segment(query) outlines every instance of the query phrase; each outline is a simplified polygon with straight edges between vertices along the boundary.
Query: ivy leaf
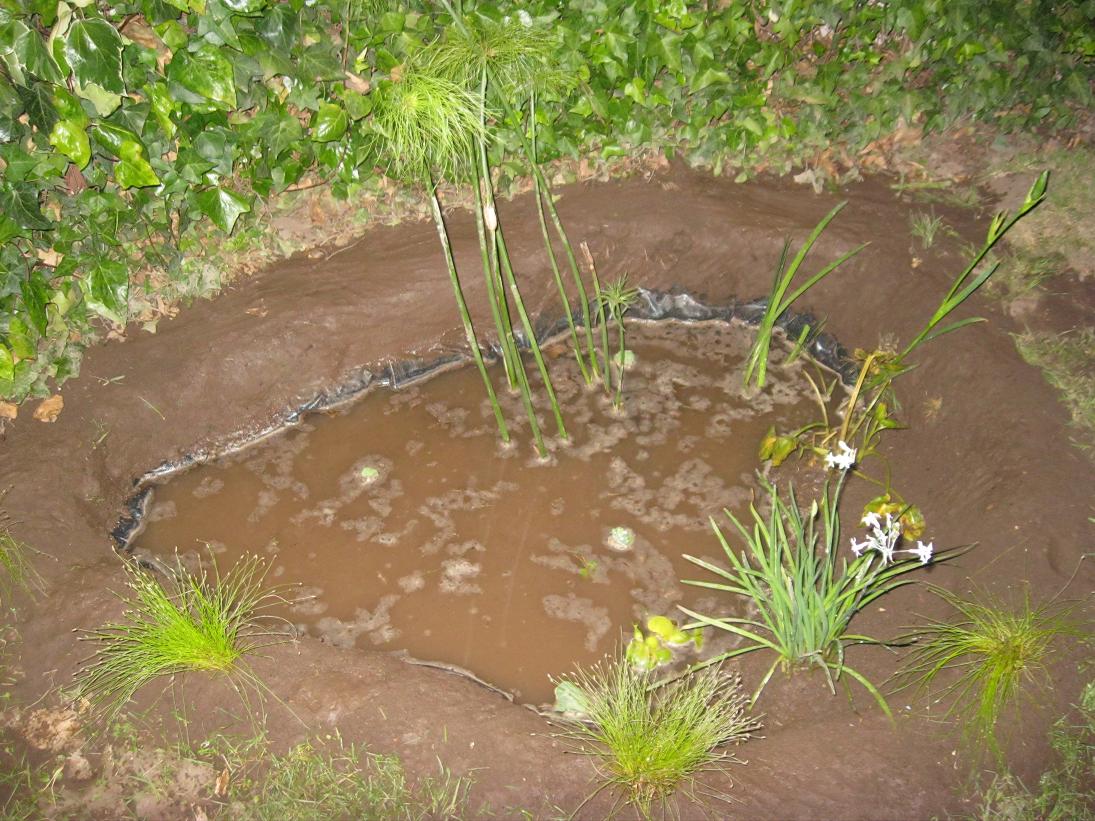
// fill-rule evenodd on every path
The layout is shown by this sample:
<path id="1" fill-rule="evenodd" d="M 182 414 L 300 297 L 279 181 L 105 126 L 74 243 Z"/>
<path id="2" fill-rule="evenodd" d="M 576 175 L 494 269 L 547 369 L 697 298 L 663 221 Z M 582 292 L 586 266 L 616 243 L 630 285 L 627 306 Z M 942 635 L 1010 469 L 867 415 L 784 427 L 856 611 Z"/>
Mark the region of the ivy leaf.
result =
<path id="1" fill-rule="evenodd" d="M 217 47 L 207 44 L 192 54 L 186 51 L 177 51 L 167 67 L 168 78 L 196 97 L 213 103 L 222 108 L 233 108 L 237 105 L 232 65 Z"/>
<path id="2" fill-rule="evenodd" d="M 39 271 L 33 270 L 29 277 L 20 281 L 20 289 L 25 307 L 33 325 L 40 334 L 45 335 L 48 318 L 46 308 L 50 294 L 50 287 L 44 276 Z"/>
<path id="3" fill-rule="evenodd" d="M 283 153 L 303 138 L 303 128 L 297 119 L 282 109 L 267 109 L 258 115 L 251 121 L 252 135 L 266 144 L 268 148 L 267 159 L 271 162 L 277 162 Z"/>
<path id="4" fill-rule="evenodd" d="M 65 43 L 64 53 L 78 84 L 84 86 L 93 83 L 107 92 L 120 95 L 125 93 L 125 86 L 122 77 L 122 40 L 116 29 L 104 20 L 97 19 L 75 21 L 69 30 Z"/>
<path id="5" fill-rule="evenodd" d="M 13 81 L 20 85 L 28 85 L 29 79 L 26 75 L 53 83 L 59 83 L 64 80 L 64 76 L 37 32 L 29 28 L 21 21 L 17 20 L 0 29 L 0 56 L 8 68 Z"/>
<path id="6" fill-rule="evenodd" d="M 296 41 L 300 17 L 300 11 L 294 11 L 291 5 L 287 3 L 279 3 L 268 10 L 266 14 L 256 23 L 256 31 L 269 45 L 274 52 L 281 54 L 287 54 Z"/>
<path id="7" fill-rule="evenodd" d="M 115 165 L 114 172 L 115 180 L 122 189 L 146 187 L 159 184 L 160 180 L 152 168 L 147 158 L 144 146 L 139 142 L 132 140 L 124 140 L 119 149 L 119 162 Z"/>
<path id="8" fill-rule="evenodd" d="M 36 191 L 26 186 L 15 187 L 6 180 L 0 180 L 0 213 L 4 213 L 22 228 L 34 230 L 50 230 L 53 226 L 52 222 L 41 213 Z"/>
<path id="9" fill-rule="evenodd" d="M 30 123 L 44 133 L 49 133 L 58 117 L 53 105 L 51 86 L 47 83 L 37 82 L 27 87 L 16 86 L 16 92 Z"/>
<path id="10" fill-rule="evenodd" d="M 320 107 L 313 121 L 313 130 L 312 139 L 318 142 L 327 142 L 338 140 L 346 131 L 348 124 L 347 112 L 340 106 L 334 103 L 324 103 Z"/>
<path id="11" fill-rule="evenodd" d="M 121 95 L 108 91 L 94 82 L 84 85 L 77 85 L 74 90 L 81 97 L 90 101 L 96 109 L 96 113 L 101 117 L 109 116 L 120 106 L 122 99 Z"/>
<path id="12" fill-rule="evenodd" d="M 11 318 L 7 332 L 8 343 L 14 357 L 20 360 L 27 360 L 36 358 L 37 351 L 34 339 L 31 335 L 30 329 L 18 316 Z"/>
<path id="13" fill-rule="evenodd" d="M 255 15 L 267 5 L 266 0 L 222 0 L 223 4 L 238 14 L 243 15 Z"/>
<path id="14" fill-rule="evenodd" d="M 210 218 L 219 228 L 230 234 L 240 214 L 251 212 L 250 202 L 228 189 L 219 187 L 213 187 L 196 195 L 195 202 L 201 212 Z"/>
<path id="15" fill-rule="evenodd" d="M 13 220 L 4 212 L 0 212 L 0 246 L 6 244 L 10 239 L 21 236 L 27 236 L 26 231 Z"/>
<path id="16" fill-rule="evenodd" d="M 95 260 L 88 276 L 79 281 L 88 307 L 96 313 L 119 325 L 123 325 L 127 315 L 128 293 L 129 286 L 126 266 L 120 261 L 99 257 Z"/>
<path id="17" fill-rule="evenodd" d="M 10 386 L 3 383 L 11 383 L 14 378 L 14 358 L 12 352 L 4 345 L 0 344 L 0 395 L 7 395 L 10 390 Z"/>
<path id="18" fill-rule="evenodd" d="M 57 120 L 49 136 L 49 143 L 72 162 L 78 168 L 83 169 L 90 159 L 90 142 L 84 127 L 71 120 Z"/>

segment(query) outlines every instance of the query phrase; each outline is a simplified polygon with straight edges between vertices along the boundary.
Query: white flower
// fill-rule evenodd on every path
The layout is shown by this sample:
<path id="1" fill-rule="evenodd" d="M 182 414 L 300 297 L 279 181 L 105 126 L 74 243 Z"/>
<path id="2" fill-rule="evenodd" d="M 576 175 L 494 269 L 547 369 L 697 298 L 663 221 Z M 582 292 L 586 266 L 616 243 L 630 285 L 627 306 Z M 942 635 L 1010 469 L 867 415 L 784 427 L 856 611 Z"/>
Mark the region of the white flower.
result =
<path id="1" fill-rule="evenodd" d="M 843 441 L 838 442 L 839 453 L 828 452 L 825 457 L 826 466 L 831 469 L 836 468 L 844 471 L 849 470 L 854 466 L 857 455 L 856 449 L 850 447 Z"/>
<path id="2" fill-rule="evenodd" d="M 533 20 L 529 13 L 523 9 L 519 9 L 517 13 L 518 18 L 522 25 L 526 27 L 531 27 L 533 23 Z"/>
<path id="3" fill-rule="evenodd" d="M 908 552 L 914 553 L 923 564 L 929 563 L 932 559 L 934 548 L 933 541 L 926 544 L 918 540 L 916 548 Z"/>
<path id="4" fill-rule="evenodd" d="M 860 522 L 866 527 L 871 528 L 879 528 L 881 524 L 881 520 L 877 512 L 871 511 L 865 514 Z"/>
<path id="5" fill-rule="evenodd" d="M 854 538 L 851 538 L 851 550 L 857 558 L 862 556 L 863 552 L 873 546 L 872 542 L 868 539 L 867 541 L 861 542 Z"/>

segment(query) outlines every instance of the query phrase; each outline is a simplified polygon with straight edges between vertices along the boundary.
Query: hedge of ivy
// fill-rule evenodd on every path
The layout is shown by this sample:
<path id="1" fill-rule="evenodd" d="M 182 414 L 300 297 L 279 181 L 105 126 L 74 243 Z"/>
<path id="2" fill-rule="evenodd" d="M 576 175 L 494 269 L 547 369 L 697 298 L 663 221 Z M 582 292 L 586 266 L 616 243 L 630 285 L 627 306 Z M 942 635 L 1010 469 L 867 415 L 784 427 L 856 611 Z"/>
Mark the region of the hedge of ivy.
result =
<path id="1" fill-rule="evenodd" d="M 131 294 L 149 268 L 178 273 L 180 254 L 203 221 L 229 233 L 256 210 L 256 203 L 308 178 L 327 180 L 336 196 L 351 196 L 387 166 L 374 141 L 369 111 L 410 54 L 444 32 L 448 19 L 434 3 L 328 0 L 0 0 L 0 397 L 19 401 L 74 373 L 82 347 L 102 322 L 125 323 Z M 611 158 L 642 146 L 683 154 L 693 161 L 749 169 L 761 162 L 781 168 L 832 143 L 858 148 L 906 121 L 937 131 L 961 117 L 987 118 L 1007 127 L 1068 127 L 1077 108 L 1090 105 L 1095 35 L 1095 2 L 871 0 L 688 3 L 683 0 L 545 0 L 468 2 L 465 13 L 525 15 L 552 24 L 562 67 L 578 81 L 565 99 L 543 101 L 538 110 L 543 159 L 592 153 Z M 515 142 L 516 120 L 497 124 L 496 152 Z"/>

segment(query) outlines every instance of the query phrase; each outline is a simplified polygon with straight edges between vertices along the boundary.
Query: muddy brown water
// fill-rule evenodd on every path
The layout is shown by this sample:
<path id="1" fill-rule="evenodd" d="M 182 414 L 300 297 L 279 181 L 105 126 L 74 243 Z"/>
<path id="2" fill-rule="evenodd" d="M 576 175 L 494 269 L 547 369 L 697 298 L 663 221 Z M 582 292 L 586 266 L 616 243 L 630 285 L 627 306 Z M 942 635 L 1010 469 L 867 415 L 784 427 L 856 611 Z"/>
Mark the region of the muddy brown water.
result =
<path id="1" fill-rule="evenodd" d="M 551 347 L 553 377 L 571 437 L 566 445 L 551 437 L 549 458 L 536 458 L 517 397 L 504 396 L 516 446 L 501 447 L 477 371 L 461 366 L 397 391 L 377 391 L 337 414 L 310 416 L 303 424 L 232 457 L 190 471 L 155 489 L 137 549 L 170 558 L 175 551 L 190 559 L 211 550 L 222 569 L 250 551 L 269 558 L 269 580 L 296 585 L 297 602 L 281 612 L 302 630 L 335 645 L 407 650 L 412 657 L 459 666 L 531 703 L 551 702 L 551 677 L 592 662 L 624 643 L 634 623 L 656 614 L 678 617 L 678 602 L 705 612 L 740 615 L 737 602 L 679 580 L 711 577 L 682 558 L 682 552 L 715 559 L 721 551 L 707 520 L 727 508 L 744 516 L 756 481 L 757 445 L 768 426 L 798 427 L 818 415 L 801 364 L 776 369 L 762 391 L 743 389 L 742 366 L 753 332 L 734 323 L 629 322 L 629 341 L 637 360 L 626 372 L 623 410 L 617 412 L 601 390 L 587 388 L 565 344 Z M 629 548 L 612 539 L 614 527 L 635 534 Z M 721 649 L 725 638 L 711 637 L 704 654 Z M 548 407 L 541 406 L 545 430 L 552 423 Z"/>

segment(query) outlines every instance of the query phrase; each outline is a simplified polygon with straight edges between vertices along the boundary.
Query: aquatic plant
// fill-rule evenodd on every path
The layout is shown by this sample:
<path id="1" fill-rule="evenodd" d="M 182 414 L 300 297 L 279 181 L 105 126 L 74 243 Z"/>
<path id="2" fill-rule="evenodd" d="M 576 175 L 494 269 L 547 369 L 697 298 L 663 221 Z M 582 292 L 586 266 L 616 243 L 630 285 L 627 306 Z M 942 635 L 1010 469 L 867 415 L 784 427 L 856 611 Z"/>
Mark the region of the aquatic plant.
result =
<path id="1" fill-rule="evenodd" d="M 752 530 L 726 510 L 726 515 L 746 546 L 740 553 L 735 552 L 714 519 L 710 522 L 731 566 L 727 568 L 686 554 L 685 559 L 719 577 L 722 581 L 684 580 L 684 583 L 749 599 L 758 614 L 751 618 L 707 616 L 683 607 L 679 608 L 695 620 L 684 628 L 707 626 L 732 633 L 744 640 L 739 646 L 704 663 L 709 664 L 751 652 L 770 651 L 776 656 L 751 697 L 756 701 L 778 666 L 789 672 L 802 667 L 818 667 L 824 672 L 830 691 L 835 693 L 835 684 L 845 672 L 867 689 L 888 716 L 891 712 L 879 688 L 845 662 L 845 651 L 849 645 L 880 642 L 849 630 L 853 618 L 867 605 L 899 587 L 912 582 L 904 576 L 930 562 L 944 560 L 956 554 L 956 549 L 936 554 L 933 545 L 918 542 L 915 548 L 903 548 L 900 522 L 892 516 L 868 515 L 862 523 L 870 530 L 864 540 L 851 539 L 851 563 L 841 549 L 838 507 L 848 470 L 854 465 L 855 452 L 832 453 L 832 462 L 842 472 L 831 495 L 827 484 L 819 502 L 813 502 L 805 514 L 800 510 L 792 487 L 785 502 L 774 485 L 764 483 L 770 513 L 766 521 L 752 504 Z"/>
<path id="2" fill-rule="evenodd" d="M 602 783 L 588 800 L 605 788 L 615 789 L 620 801 L 633 805 L 643 817 L 649 817 L 656 804 L 664 804 L 680 788 L 693 783 L 697 775 L 736 759 L 720 746 L 746 741 L 760 723 L 747 713 L 746 698 L 740 693 L 740 678 L 717 665 L 657 688 L 649 674 L 634 669 L 625 659 L 615 658 L 562 678 L 556 691 L 563 696 L 564 717 L 572 722 L 564 736 L 580 744 L 583 752 L 593 757 Z"/>
<path id="3" fill-rule="evenodd" d="M 824 267 L 788 295 L 787 291 L 810 250 L 827 226 L 845 206 L 847 202 L 841 202 L 834 208 L 817 224 L 788 266 L 787 259 L 789 243 L 785 244 L 775 271 L 772 287 L 766 302 L 765 309 L 758 326 L 756 337 L 748 355 L 744 375 L 744 382 L 747 388 L 752 383 L 759 388 L 765 386 L 768 358 L 772 335 L 778 320 L 800 296 L 865 247 L 866 243 L 859 245 Z"/>
<path id="4" fill-rule="evenodd" d="M 121 621 L 83 632 L 80 638 L 96 644 L 95 650 L 76 674 L 79 695 L 89 701 L 95 711 L 109 719 L 114 717 L 139 689 L 156 678 L 189 671 L 202 671 L 227 675 L 240 693 L 239 682 L 259 690 L 262 685 L 246 665 L 244 657 L 262 648 L 288 640 L 285 634 L 262 628 L 262 611 L 284 601 L 278 591 L 264 588 L 265 567 L 257 556 L 244 557 L 223 576 L 215 568 L 211 579 L 204 568 L 194 574 L 179 565 L 165 585 L 152 573 L 129 561 L 125 565 L 127 593 L 118 595 L 126 607 Z"/>
<path id="5" fill-rule="evenodd" d="M 382 153 L 389 158 L 390 167 L 426 184 L 430 208 L 468 346 L 484 384 L 503 443 L 508 443 L 510 437 L 494 387 L 486 368 L 463 293 L 437 191 L 437 174 L 458 179 L 473 163 L 473 150 L 482 129 L 476 98 L 460 86 L 438 73 L 426 52 L 379 89 L 373 115 L 374 129 L 383 141 Z"/>
<path id="6" fill-rule="evenodd" d="M 687 631 L 683 630 L 672 620 L 665 616 L 654 615 L 648 617 L 645 623 L 647 634 L 636 624 L 633 629 L 633 636 L 625 649 L 625 657 L 630 664 L 640 671 L 649 671 L 672 661 L 674 649 L 693 646 L 698 650 L 702 647 L 703 639 L 702 631 L 698 629 Z"/>
<path id="7" fill-rule="evenodd" d="M 920 691 L 929 691 L 948 670 L 959 673 L 958 678 L 942 687 L 940 698 L 950 702 L 944 715 L 961 720 L 967 741 L 977 748 L 987 746 L 999 759 L 1000 751 L 997 729 L 1004 711 L 1019 704 L 1026 686 L 1045 673 L 1044 667 L 1055 644 L 1063 638 L 1080 632 L 1069 619 L 1067 607 L 1053 604 L 1032 605 L 1028 594 L 1018 607 L 1010 607 L 993 598 L 968 599 L 934 585 L 930 589 L 954 611 L 950 619 L 931 619 L 911 631 L 905 639 L 916 642 L 914 648 L 895 678 L 900 690 L 910 687 Z"/>
<path id="8" fill-rule="evenodd" d="M 622 395 L 624 375 L 629 363 L 629 352 L 626 348 L 624 323 L 623 322 L 624 314 L 634 305 L 638 298 L 638 290 L 628 286 L 626 274 L 610 283 L 600 291 L 599 297 L 616 326 L 618 334 L 618 347 L 614 362 L 618 372 L 613 400 L 614 409 L 619 410 L 622 406 Z M 606 361 L 604 370 L 608 371 L 613 366 L 611 362 Z M 632 353 L 630 359 L 634 358 Z"/>

